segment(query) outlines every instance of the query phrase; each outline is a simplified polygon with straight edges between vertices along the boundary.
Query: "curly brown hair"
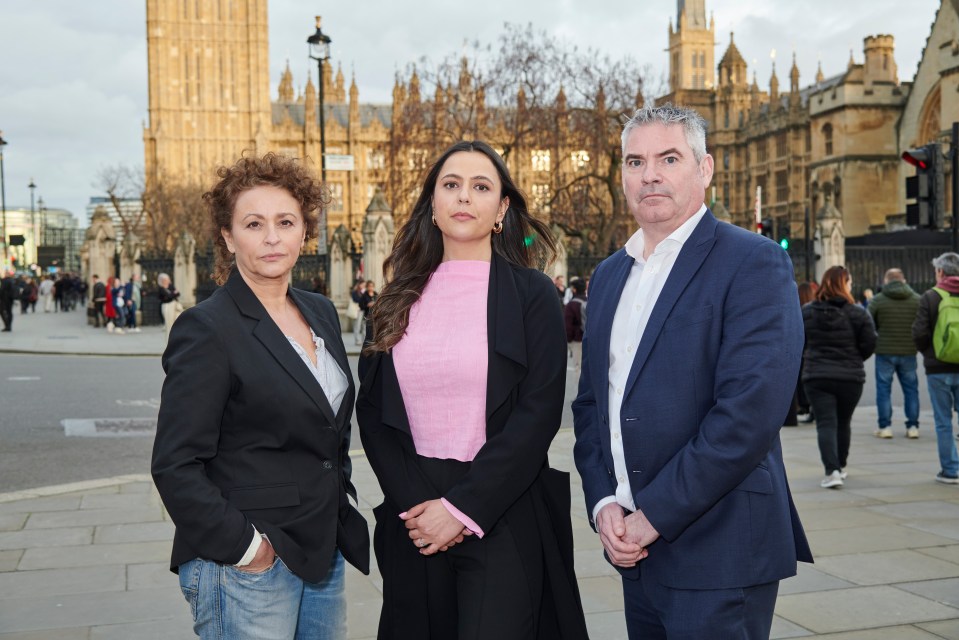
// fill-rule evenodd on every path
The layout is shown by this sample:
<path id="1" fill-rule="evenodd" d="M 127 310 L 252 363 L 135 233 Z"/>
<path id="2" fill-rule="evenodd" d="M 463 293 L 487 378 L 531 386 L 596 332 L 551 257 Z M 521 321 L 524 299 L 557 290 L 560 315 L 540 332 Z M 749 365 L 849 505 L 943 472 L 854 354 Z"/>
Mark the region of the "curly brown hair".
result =
<path id="1" fill-rule="evenodd" d="M 215 249 L 215 263 L 211 277 L 219 286 L 225 283 L 234 267 L 235 259 L 228 249 L 220 230 L 231 228 L 235 204 L 240 194 L 258 186 L 274 186 L 286 190 L 298 203 L 303 214 L 307 240 L 316 236 L 318 227 L 318 210 L 330 202 L 327 191 L 308 168 L 295 159 L 269 152 L 261 157 L 243 157 L 231 166 L 220 166 L 215 173 L 220 179 L 211 190 L 202 195 L 209 211 L 211 240 Z"/>

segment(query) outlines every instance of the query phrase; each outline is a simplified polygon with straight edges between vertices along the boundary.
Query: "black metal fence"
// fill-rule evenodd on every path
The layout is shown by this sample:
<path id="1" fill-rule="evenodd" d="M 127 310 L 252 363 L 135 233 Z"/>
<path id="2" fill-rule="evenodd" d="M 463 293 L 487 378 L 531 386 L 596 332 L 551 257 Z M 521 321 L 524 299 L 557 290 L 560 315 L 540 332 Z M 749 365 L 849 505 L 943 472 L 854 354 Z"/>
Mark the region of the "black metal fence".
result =
<path id="1" fill-rule="evenodd" d="M 141 293 L 141 324 L 145 326 L 152 325 L 163 325 L 163 320 L 160 308 L 160 303 L 157 297 L 157 277 L 161 272 L 172 276 L 174 264 L 173 256 L 168 254 L 142 254 L 138 261 L 144 278 Z"/>
<path id="2" fill-rule="evenodd" d="M 858 298 L 864 288 L 870 288 L 875 291 L 882 286 L 883 276 L 889 268 L 898 268 L 903 271 L 907 281 L 913 289 L 920 293 L 934 285 L 934 270 L 931 264 L 932 259 L 949 250 L 946 246 L 914 246 L 902 247 L 880 246 L 846 246 L 846 266 L 852 276 L 854 292 Z"/>

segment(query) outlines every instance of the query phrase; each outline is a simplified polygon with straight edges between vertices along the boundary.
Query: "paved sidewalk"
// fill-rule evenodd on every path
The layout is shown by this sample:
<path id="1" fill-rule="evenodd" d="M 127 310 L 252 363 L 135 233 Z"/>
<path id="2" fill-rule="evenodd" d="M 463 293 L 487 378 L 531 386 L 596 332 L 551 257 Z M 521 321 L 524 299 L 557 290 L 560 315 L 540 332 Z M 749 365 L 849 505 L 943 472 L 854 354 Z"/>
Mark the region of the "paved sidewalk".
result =
<path id="1" fill-rule="evenodd" d="M 793 492 L 816 558 L 816 565 L 800 565 L 799 575 L 782 583 L 772 637 L 883 640 L 959 639 L 959 488 L 933 482 L 938 466 L 931 414 L 923 412 L 921 439 L 908 441 L 898 429 L 893 440 L 874 439 L 875 406 L 856 410 L 848 480 L 841 490 L 824 490 L 817 486 L 822 475 L 813 425 L 783 429 L 783 448 Z M 0 640 L 133 640 L 192 638 L 188 608 L 167 565 L 173 529 L 146 474 L 0 494 Z M 141 333 L 117 335 L 86 326 L 81 313 L 16 315 L 13 333 L 0 333 L 0 352 L 63 353 L 107 355 L 160 355 L 166 340 L 161 327 L 146 327 Z M 620 583 L 615 573 L 602 559 L 600 541 L 587 525 L 578 476 L 571 474 L 577 572 L 592 638 L 625 639 Z M 347 575 L 350 639 L 374 638 L 380 604 L 381 582 L 377 574 L 365 577 L 351 568 Z M 371 509 L 382 499 L 377 483 L 361 450 L 354 453 L 354 475 L 365 517 L 372 523 Z M 565 423 L 550 451 L 553 466 L 572 471 L 570 425 Z M 351 335 L 343 335 L 349 351 L 356 352 Z"/>

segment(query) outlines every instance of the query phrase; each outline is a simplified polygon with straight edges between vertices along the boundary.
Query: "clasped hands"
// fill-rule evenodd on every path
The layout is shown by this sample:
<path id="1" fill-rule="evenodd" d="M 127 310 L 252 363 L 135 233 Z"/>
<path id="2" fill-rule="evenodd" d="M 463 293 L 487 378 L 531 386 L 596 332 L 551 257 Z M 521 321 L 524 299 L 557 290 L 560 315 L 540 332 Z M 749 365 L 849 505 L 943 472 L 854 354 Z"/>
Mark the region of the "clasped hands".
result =
<path id="1" fill-rule="evenodd" d="M 473 535 L 471 531 L 452 515 L 439 499 L 435 499 L 418 504 L 398 516 L 405 522 L 409 537 L 422 555 L 432 555 L 440 551 L 445 551 L 464 540 L 465 536 Z"/>
<path id="2" fill-rule="evenodd" d="M 629 569 L 648 556 L 647 547 L 659 538 L 659 534 L 640 509 L 624 517 L 622 507 L 617 503 L 611 503 L 604 506 L 597 514 L 595 523 L 605 550 L 612 564 Z"/>

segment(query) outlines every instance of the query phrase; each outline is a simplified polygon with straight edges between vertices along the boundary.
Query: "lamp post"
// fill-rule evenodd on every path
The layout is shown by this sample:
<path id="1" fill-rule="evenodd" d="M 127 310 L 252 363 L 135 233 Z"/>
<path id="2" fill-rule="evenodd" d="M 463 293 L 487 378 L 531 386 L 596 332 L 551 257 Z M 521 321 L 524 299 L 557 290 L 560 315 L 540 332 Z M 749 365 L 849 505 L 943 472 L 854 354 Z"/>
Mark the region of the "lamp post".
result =
<path id="1" fill-rule="evenodd" d="M 3 150 L 7 143 L 3 138 L 1 130 L 0 133 L 0 211 L 2 211 L 2 231 L 0 231 L 0 240 L 2 240 L 3 253 L 0 257 L 0 263 L 3 263 L 0 270 L 4 269 L 8 259 L 8 255 L 7 236 L 8 232 L 6 220 L 5 191 L 5 187 L 3 167 Z"/>
<path id="2" fill-rule="evenodd" d="M 38 252 L 39 243 L 37 237 L 37 232 L 35 212 L 35 203 L 34 199 L 36 186 L 32 177 L 28 186 L 30 190 L 31 204 L 31 232 L 34 249 L 34 261 L 39 267 Z"/>
<path id="3" fill-rule="evenodd" d="M 324 185 L 326 185 L 325 134 L 324 82 L 323 68 L 324 62 L 330 58 L 330 47 L 331 39 L 321 31 L 321 16 L 316 16 L 316 32 L 307 39 L 309 47 L 310 58 L 317 61 L 319 73 L 319 107 L 321 159 L 321 178 Z M 325 256 L 323 280 L 327 283 L 329 270 L 326 264 L 328 258 L 327 215 L 325 204 L 320 215 L 317 253 L 321 256 Z M 309 113 L 307 117 L 313 117 Z"/>

